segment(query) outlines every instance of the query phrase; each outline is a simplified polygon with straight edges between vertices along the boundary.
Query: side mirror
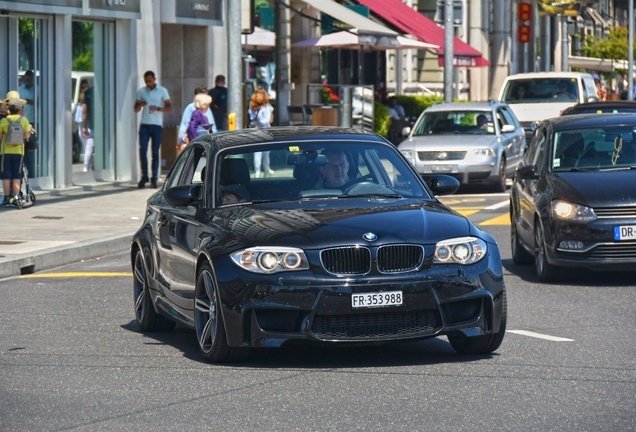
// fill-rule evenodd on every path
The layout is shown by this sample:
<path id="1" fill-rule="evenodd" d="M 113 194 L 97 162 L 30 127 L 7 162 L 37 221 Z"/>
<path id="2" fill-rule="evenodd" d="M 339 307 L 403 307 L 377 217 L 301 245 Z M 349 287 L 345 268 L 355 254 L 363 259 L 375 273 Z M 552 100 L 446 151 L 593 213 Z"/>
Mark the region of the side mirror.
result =
<path id="1" fill-rule="evenodd" d="M 422 178 L 427 185 L 435 195 L 446 195 L 455 193 L 460 186 L 460 182 L 454 177 L 442 174 L 436 175 L 422 175 Z"/>
<path id="2" fill-rule="evenodd" d="M 202 188 L 202 184 L 196 184 L 194 185 L 185 185 L 172 187 L 165 192 L 164 198 L 167 203 L 172 206 L 182 206 L 195 205 L 200 202 L 200 196 Z"/>
<path id="3" fill-rule="evenodd" d="M 593 96 L 589 97 L 587 101 L 588 103 L 599 102 L 599 99 L 597 97 Z"/>
<path id="4" fill-rule="evenodd" d="M 537 179 L 540 177 L 535 173 L 535 169 L 534 165 L 524 165 L 522 166 L 518 166 L 518 167 L 515 174 L 518 178 L 523 179 Z"/>
<path id="5" fill-rule="evenodd" d="M 511 133 L 515 132 L 516 129 L 514 125 L 509 125 L 507 124 L 503 126 L 501 130 L 502 133 Z"/>
<path id="6" fill-rule="evenodd" d="M 407 136 L 410 134 L 411 130 L 411 128 L 409 127 L 404 127 L 402 130 L 402 136 L 406 137 Z"/>

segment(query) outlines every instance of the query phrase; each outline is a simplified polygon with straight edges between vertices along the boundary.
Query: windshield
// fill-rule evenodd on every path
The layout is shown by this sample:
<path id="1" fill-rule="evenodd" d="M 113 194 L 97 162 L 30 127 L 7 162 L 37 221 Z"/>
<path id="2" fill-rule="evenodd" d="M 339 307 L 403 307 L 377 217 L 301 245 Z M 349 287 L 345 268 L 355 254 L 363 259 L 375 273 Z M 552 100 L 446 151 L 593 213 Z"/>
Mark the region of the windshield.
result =
<path id="1" fill-rule="evenodd" d="M 572 131 L 556 132 L 555 137 L 552 158 L 552 167 L 554 171 L 587 170 L 607 169 L 636 166 L 636 127 L 614 126 L 614 127 L 581 129 Z"/>
<path id="2" fill-rule="evenodd" d="M 423 116 L 415 127 L 414 136 L 431 135 L 456 134 L 495 134 L 491 111 L 436 111 L 427 113 Z"/>
<path id="3" fill-rule="evenodd" d="M 504 92 L 502 101 L 509 104 L 526 103 L 578 102 L 579 98 L 578 86 L 576 78 L 535 78 L 533 79 L 521 79 L 508 81 Z"/>
<path id="4" fill-rule="evenodd" d="M 250 202 L 263 202 L 306 199 L 344 198 L 362 196 L 398 198 L 403 197 L 430 198 L 430 196 L 394 147 L 385 144 L 362 141 L 319 141 L 307 142 L 303 141 L 236 148 L 223 152 L 218 158 L 216 188 L 217 204 L 223 205 Z"/>

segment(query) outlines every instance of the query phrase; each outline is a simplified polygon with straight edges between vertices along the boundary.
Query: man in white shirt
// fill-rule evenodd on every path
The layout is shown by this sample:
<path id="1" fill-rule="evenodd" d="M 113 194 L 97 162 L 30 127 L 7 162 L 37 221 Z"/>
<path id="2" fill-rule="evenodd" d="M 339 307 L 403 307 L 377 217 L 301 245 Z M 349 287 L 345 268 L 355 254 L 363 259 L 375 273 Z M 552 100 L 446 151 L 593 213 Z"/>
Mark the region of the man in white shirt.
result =
<path id="1" fill-rule="evenodd" d="M 35 120 L 34 89 L 34 75 L 32 70 L 27 70 L 23 76 L 23 85 L 19 86 L 18 91 L 20 94 L 20 98 L 26 100 L 26 104 L 22 108 L 23 115 L 27 118 L 28 122 L 33 125 Z"/>
<path id="2" fill-rule="evenodd" d="M 137 93 L 136 101 L 134 107 L 135 112 L 142 111 L 142 117 L 139 131 L 140 153 L 140 158 L 142 170 L 142 177 L 137 186 L 142 189 L 149 180 L 148 175 L 148 166 L 146 154 L 149 140 L 152 139 L 152 163 L 153 175 L 151 180 L 151 187 L 156 189 L 159 166 L 159 151 L 161 143 L 161 139 L 163 123 L 163 113 L 168 113 L 172 111 L 171 101 L 167 90 L 163 87 L 157 84 L 155 74 L 151 71 L 147 71 L 144 75 L 144 79 L 146 86 L 139 89 Z"/>
<path id="3" fill-rule="evenodd" d="M 397 104 L 397 98 L 394 96 L 389 98 L 388 103 L 388 107 L 389 116 L 394 120 L 405 120 L 405 113 L 403 107 Z"/>
<path id="4" fill-rule="evenodd" d="M 193 112 L 196 110 L 194 103 L 194 101 L 184 109 L 178 133 L 178 145 L 180 152 L 187 145 L 189 141 L 187 132 Z M 209 109 L 204 113 L 211 127 L 208 133 L 217 133 L 217 128 L 213 114 L 211 109 Z M 194 92 L 195 96 L 199 94 L 208 94 L 208 89 L 204 86 L 197 86 Z"/>

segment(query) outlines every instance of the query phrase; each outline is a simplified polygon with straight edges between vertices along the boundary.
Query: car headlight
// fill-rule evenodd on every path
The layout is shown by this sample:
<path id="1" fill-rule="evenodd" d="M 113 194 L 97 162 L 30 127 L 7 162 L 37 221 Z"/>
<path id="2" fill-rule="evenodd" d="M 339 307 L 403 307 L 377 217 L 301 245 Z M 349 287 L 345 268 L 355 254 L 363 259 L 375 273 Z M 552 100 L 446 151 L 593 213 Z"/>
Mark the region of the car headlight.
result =
<path id="1" fill-rule="evenodd" d="M 473 237 L 461 237 L 438 242 L 436 245 L 434 261 L 435 264 L 457 264 L 468 265 L 473 264 L 481 260 L 487 254 L 487 245 L 483 240 Z"/>
<path id="2" fill-rule="evenodd" d="M 552 202 L 552 209 L 554 216 L 560 219 L 571 221 L 587 222 L 595 220 L 596 216 L 592 208 L 567 202 L 562 200 L 556 200 Z"/>
<path id="3" fill-rule="evenodd" d="M 494 157 L 496 156 L 495 151 L 491 148 L 482 148 L 478 149 L 473 149 L 474 154 L 478 156 L 489 157 Z"/>
<path id="4" fill-rule="evenodd" d="M 414 153 L 416 153 L 412 150 L 400 150 L 400 151 L 404 156 L 407 159 L 411 162 L 411 164 L 415 165 L 415 157 Z"/>
<path id="5" fill-rule="evenodd" d="M 301 249 L 288 247 L 254 247 L 235 252 L 230 255 L 236 265 L 245 270 L 256 273 L 269 274 L 286 271 L 305 270 L 309 269 L 309 264 L 305 254 Z"/>

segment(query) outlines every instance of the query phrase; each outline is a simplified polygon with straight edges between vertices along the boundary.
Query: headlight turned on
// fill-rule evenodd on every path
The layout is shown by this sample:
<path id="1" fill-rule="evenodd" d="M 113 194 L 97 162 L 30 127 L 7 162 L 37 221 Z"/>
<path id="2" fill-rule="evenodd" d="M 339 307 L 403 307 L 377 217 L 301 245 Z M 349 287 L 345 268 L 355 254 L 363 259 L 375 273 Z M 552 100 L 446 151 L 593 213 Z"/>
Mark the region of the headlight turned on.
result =
<path id="1" fill-rule="evenodd" d="M 305 254 L 301 249 L 286 247 L 254 247 L 235 252 L 231 254 L 231 258 L 237 266 L 245 270 L 255 273 L 266 274 L 270 274 L 287 271 L 305 270 L 309 270 L 309 264 Z"/>
<path id="2" fill-rule="evenodd" d="M 487 254 L 487 244 L 482 240 L 475 237 L 461 237 L 437 242 L 435 251 L 434 264 L 453 264 L 470 265 L 478 262 Z"/>
<path id="3" fill-rule="evenodd" d="M 563 220 L 583 222 L 587 222 L 595 220 L 597 218 L 592 208 L 567 202 L 562 200 L 556 200 L 552 202 L 552 210 L 555 217 Z"/>

